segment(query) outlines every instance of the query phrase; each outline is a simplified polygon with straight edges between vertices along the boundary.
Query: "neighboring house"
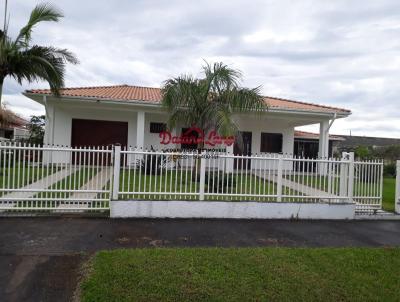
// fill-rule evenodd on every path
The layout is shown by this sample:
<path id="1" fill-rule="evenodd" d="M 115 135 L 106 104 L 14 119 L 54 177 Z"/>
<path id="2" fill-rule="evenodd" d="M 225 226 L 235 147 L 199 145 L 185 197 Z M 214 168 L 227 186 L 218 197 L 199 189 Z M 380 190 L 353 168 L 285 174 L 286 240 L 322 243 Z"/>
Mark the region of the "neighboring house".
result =
<path id="1" fill-rule="evenodd" d="M 82 146 L 107 145 L 119 143 L 124 146 L 131 146 L 160 149 L 183 147 L 179 145 L 164 145 L 160 144 L 159 132 L 164 131 L 168 117 L 165 111 L 161 106 L 161 90 L 156 88 L 122 85 L 116 86 L 72 88 L 61 89 L 59 97 L 55 97 L 49 90 L 27 90 L 24 95 L 44 105 L 46 109 L 45 144 L 65 145 L 75 147 Z M 234 117 L 242 134 L 243 140 L 243 149 L 236 146 L 228 146 L 226 151 L 238 154 L 261 153 L 286 153 L 293 154 L 295 146 L 295 127 L 320 123 L 320 133 L 318 143 L 318 154 L 325 157 L 329 154 L 329 129 L 335 119 L 347 117 L 351 114 L 350 110 L 314 104 L 271 97 L 265 97 L 265 101 L 269 107 L 265 114 L 258 115 L 253 113 L 239 114 Z M 179 136 L 190 125 L 182 125 L 172 131 Z"/>
<path id="2" fill-rule="evenodd" d="M 13 113 L 9 112 L 12 116 L 11 118 L 11 122 L 6 126 L 0 126 L 0 141 L 7 141 L 25 139 L 29 138 L 29 132 L 27 128 L 26 127 L 28 123 L 26 120 Z"/>
<path id="3" fill-rule="evenodd" d="M 314 158 L 318 157 L 319 134 L 315 133 L 300 131 L 295 129 L 294 138 L 294 155 L 299 157 Z M 345 139 L 341 136 L 335 135 L 329 135 L 328 157 L 336 156 L 338 152 L 338 145 Z"/>

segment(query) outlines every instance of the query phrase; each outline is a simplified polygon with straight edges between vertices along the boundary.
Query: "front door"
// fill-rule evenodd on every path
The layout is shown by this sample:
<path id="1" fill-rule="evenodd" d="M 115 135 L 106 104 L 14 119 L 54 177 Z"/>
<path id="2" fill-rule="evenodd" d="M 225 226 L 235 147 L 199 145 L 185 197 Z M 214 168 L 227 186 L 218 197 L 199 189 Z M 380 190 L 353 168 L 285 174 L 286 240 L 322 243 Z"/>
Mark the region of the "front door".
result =
<path id="1" fill-rule="evenodd" d="M 251 156 L 252 150 L 252 132 L 240 132 L 239 135 L 240 135 L 239 139 L 236 140 L 234 146 L 234 155 L 242 155 Z M 250 159 L 240 158 L 235 158 L 234 163 L 234 164 L 235 169 L 249 169 L 251 165 L 251 161 Z"/>

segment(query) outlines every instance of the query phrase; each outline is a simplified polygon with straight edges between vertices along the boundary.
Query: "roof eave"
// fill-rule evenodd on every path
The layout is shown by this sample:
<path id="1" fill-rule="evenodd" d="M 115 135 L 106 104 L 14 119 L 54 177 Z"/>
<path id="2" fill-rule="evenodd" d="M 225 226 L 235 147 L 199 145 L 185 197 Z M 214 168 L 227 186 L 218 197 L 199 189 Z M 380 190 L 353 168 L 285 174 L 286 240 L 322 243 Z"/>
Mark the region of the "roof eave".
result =
<path id="1" fill-rule="evenodd" d="M 30 98 L 35 101 L 44 104 L 40 96 L 54 97 L 60 99 L 70 99 L 78 101 L 87 101 L 107 103 L 114 104 L 125 104 L 129 105 L 134 104 L 151 107 L 161 107 L 161 104 L 158 102 L 151 103 L 151 101 L 137 100 L 130 100 L 128 101 L 124 99 L 111 99 L 94 97 L 80 96 L 65 96 L 57 97 L 52 94 L 45 94 L 33 93 L 26 91 L 22 93 L 23 95 Z M 330 112 L 313 110 L 308 110 L 284 108 L 275 108 L 269 106 L 266 112 L 283 113 L 291 113 L 305 115 L 315 115 L 327 117 L 333 117 L 336 113 L 336 118 L 343 118 L 351 115 L 351 111 L 347 112 L 339 111 L 334 111 Z"/>

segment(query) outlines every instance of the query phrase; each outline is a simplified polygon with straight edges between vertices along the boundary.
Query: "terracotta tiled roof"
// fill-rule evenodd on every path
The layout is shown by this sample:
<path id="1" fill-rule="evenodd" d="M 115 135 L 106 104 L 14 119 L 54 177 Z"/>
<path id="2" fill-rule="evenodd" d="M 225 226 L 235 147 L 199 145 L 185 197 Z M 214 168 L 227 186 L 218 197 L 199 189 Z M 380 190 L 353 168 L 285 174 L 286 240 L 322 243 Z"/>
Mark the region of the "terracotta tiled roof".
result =
<path id="1" fill-rule="evenodd" d="M 60 95 L 66 97 L 80 97 L 112 100 L 129 102 L 130 101 L 141 101 L 155 103 L 159 103 L 161 100 L 161 89 L 157 88 L 143 87 L 124 85 L 119 85 L 117 86 L 82 87 L 76 88 L 65 88 L 60 90 Z M 291 110 L 310 111 L 332 113 L 350 114 L 350 110 L 315 104 L 272 97 L 265 97 L 265 100 L 270 107 L 276 109 Z M 27 90 L 26 93 L 31 94 L 51 94 L 50 90 L 46 89 L 38 89 L 36 90 Z"/>
<path id="2" fill-rule="evenodd" d="M 2 119 L 6 120 L 7 128 L 18 127 L 25 127 L 28 123 L 29 122 L 15 113 L 8 109 L 0 109 L 0 120 L 2 120 Z"/>
<path id="3" fill-rule="evenodd" d="M 294 137 L 296 138 L 313 139 L 319 139 L 319 134 L 315 133 L 307 132 L 303 131 L 295 130 Z M 331 140 L 337 140 L 344 141 L 345 139 L 346 138 L 336 135 L 331 135 L 330 133 L 329 138 Z"/>

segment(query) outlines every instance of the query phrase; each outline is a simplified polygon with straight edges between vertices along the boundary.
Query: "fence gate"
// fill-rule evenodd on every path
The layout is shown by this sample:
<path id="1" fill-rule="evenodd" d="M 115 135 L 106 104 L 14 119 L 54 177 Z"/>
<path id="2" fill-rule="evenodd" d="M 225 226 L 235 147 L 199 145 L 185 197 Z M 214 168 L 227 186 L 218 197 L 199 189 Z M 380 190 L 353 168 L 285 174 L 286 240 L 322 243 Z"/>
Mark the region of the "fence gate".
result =
<path id="1" fill-rule="evenodd" d="M 104 211 L 108 210 L 111 195 L 113 168 L 113 148 L 100 147 L 96 148 L 75 148 L 52 146 L 40 146 L 21 144 L 1 144 L 0 149 L 0 213 L 20 211 L 37 211 L 55 213 Z"/>
<path id="2" fill-rule="evenodd" d="M 353 180 L 353 182 L 349 182 L 352 187 L 352 197 L 356 204 L 356 211 L 360 213 L 369 212 L 375 212 L 382 209 L 383 185 L 383 160 L 372 160 L 354 161 L 350 160 L 350 169 L 349 173 Z"/>

